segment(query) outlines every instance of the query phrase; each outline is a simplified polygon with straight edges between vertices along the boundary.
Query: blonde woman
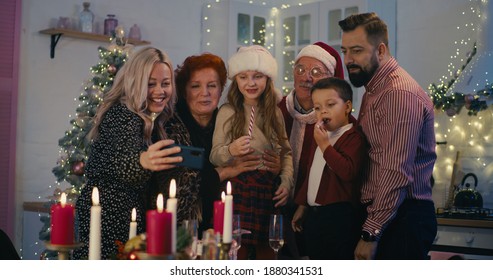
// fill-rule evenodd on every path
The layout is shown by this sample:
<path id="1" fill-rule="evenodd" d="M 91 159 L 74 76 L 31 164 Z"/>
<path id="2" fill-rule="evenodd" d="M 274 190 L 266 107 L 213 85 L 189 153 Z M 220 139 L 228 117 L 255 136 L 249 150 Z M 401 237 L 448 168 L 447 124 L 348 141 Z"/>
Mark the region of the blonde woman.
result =
<path id="1" fill-rule="evenodd" d="M 144 202 L 144 190 L 148 185 L 153 171 L 172 169 L 174 164 L 181 161 L 181 157 L 169 156 L 179 151 L 178 147 L 166 149 L 168 145 L 173 144 L 174 140 L 162 140 L 167 138 L 163 125 L 173 114 L 173 108 L 176 99 L 172 63 L 166 53 L 153 47 L 147 47 L 133 54 L 117 74 L 112 88 L 106 95 L 96 114 L 94 126 L 88 136 L 91 140 L 91 149 L 86 166 L 87 183 L 76 202 L 79 241 L 83 243 L 82 248 L 74 252 L 74 259 L 87 259 L 88 251 L 91 199 L 93 187 L 97 187 L 102 210 L 101 225 L 101 259 L 115 258 L 118 250 L 116 241 L 127 242 L 132 208 L 137 210 L 138 233 L 143 232 Z"/>

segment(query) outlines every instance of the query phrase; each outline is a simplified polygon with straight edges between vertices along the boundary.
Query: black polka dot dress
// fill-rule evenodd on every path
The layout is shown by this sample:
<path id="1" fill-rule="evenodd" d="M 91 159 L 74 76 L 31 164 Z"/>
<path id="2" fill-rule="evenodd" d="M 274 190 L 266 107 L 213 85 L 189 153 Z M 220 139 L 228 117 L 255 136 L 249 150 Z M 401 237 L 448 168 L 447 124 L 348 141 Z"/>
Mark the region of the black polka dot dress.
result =
<path id="1" fill-rule="evenodd" d="M 101 209 L 101 259 L 115 259 L 118 252 L 117 241 L 125 243 L 128 239 L 132 207 L 137 209 L 137 234 L 145 232 L 144 223 L 145 214 L 144 201 L 144 191 L 148 184 L 151 177 L 151 171 L 143 169 L 140 163 L 140 154 L 148 148 L 143 139 L 143 133 L 144 121 L 136 114 L 128 110 L 126 106 L 121 104 L 116 104 L 106 112 L 99 129 L 99 137 L 93 142 L 86 167 L 87 184 L 83 188 L 76 204 L 76 212 L 79 242 L 83 242 L 83 247 L 74 252 L 74 259 L 87 259 L 90 228 L 90 211 L 92 204 L 92 187 L 98 187 Z"/>

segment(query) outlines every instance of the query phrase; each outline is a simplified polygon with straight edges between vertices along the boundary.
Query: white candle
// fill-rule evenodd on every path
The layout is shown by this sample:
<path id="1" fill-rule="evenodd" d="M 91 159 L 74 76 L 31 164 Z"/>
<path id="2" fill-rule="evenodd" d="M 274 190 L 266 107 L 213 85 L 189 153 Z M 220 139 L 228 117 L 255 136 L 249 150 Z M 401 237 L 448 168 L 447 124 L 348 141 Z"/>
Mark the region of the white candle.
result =
<path id="1" fill-rule="evenodd" d="M 223 242 L 226 243 L 231 243 L 232 241 L 232 228 L 233 206 L 233 197 L 231 193 L 232 192 L 231 188 L 231 184 L 228 180 L 227 185 L 227 194 L 225 197 L 224 216 L 223 237 Z"/>
<path id="2" fill-rule="evenodd" d="M 175 179 L 172 179 L 170 183 L 169 193 L 169 197 L 167 201 L 166 207 L 166 211 L 172 214 L 172 240 L 171 238 L 172 244 L 172 253 L 176 253 L 176 246 L 177 218 L 177 207 L 176 190 L 176 183 Z"/>
<path id="3" fill-rule="evenodd" d="M 97 187 L 94 187 L 92 193 L 92 201 L 93 205 L 90 212 L 90 225 L 89 248 L 89 257 L 88 255 L 89 260 L 99 260 L 101 257 L 101 207 L 99 204 L 99 193 Z"/>
<path id="4" fill-rule="evenodd" d="M 131 219 L 129 233 L 129 240 L 136 236 L 137 231 L 136 212 L 136 208 L 133 208 L 131 214 Z"/>

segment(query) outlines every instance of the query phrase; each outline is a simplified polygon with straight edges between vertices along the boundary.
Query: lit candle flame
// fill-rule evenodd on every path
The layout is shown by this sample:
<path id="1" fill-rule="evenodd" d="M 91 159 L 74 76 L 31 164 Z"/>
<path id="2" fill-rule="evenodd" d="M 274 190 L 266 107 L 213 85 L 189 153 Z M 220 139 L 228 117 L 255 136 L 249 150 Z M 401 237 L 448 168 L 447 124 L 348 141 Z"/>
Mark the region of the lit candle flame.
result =
<path id="1" fill-rule="evenodd" d="M 97 187 L 93 187 L 92 196 L 92 200 L 93 206 L 98 206 L 100 202 L 99 199 L 99 192 Z"/>
<path id="2" fill-rule="evenodd" d="M 176 196 L 176 183 L 175 179 L 172 179 L 170 183 L 169 196 L 171 198 L 175 198 Z"/>
<path id="3" fill-rule="evenodd" d="M 164 212 L 163 211 L 164 206 L 164 202 L 163 195 L 160 193 L 157 198 L 157 211 L 160 213 Z"/>
<path id="4" fill-rule="evenodd" d="M 132 211 L 131 216 L 132 222 L 135 222 L 136 220 L 136 208 L 133 208 Z"/>
<path id="5" fill-rule="evenodd" d="M 66 194 L 63 192 L 62 192 L 61 196 L 60 203 L 62 207 L 65 207 L 67 198 Z"/>
<path id="6" fill-rule="evenodd" d="M 231 195 L 232 190 L 231 183 L 229 180 L 227 183 L 227 194 L 230 195 Z"/>
<path id="7" fill-rule="evenodd" d="M 224 204 L 225 201 L 225 195 L 224 190 L 221 194 L 221 199 Z"/>

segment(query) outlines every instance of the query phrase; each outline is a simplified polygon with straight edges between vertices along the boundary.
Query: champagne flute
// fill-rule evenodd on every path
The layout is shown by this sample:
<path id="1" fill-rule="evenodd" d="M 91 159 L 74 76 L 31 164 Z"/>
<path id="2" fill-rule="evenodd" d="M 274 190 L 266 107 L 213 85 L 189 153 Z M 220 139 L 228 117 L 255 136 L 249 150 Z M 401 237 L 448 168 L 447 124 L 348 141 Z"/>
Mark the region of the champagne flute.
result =
<path id="1" fill-rule="evenodd" d="M 278 259 L 278 251 L 282 248 L 284 244 L 283 233 L 283 215 L 277 214 L 273 214 L 270 216 L 269 233 L 269 246 L 275 251 L 276 259 Z"/>
<path id="2" fill-rule="evenodd" d="M 233 217 L 233 224 L 232 228 L 233 232 L 232 238 L 233 237 L 231 249 L 229 253 L 232 260 L 237 260 L 237 253 L 241 246 L 241 236 L 242 234 L 240 214 L 234 214 Z"/>
<path id="3" fill-rule="evenodd" d="M 192 238 L 192 242 L 191 247 L 188 253 L 191 259 L 196 259 L 197 255 L 198 235 L 198 221 L 195 219 L 189 219 L 191 220 L 187 220 L 183 221 L 183 225 Z"/>

